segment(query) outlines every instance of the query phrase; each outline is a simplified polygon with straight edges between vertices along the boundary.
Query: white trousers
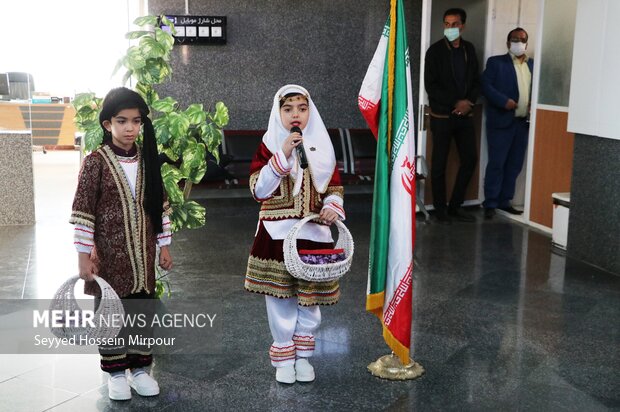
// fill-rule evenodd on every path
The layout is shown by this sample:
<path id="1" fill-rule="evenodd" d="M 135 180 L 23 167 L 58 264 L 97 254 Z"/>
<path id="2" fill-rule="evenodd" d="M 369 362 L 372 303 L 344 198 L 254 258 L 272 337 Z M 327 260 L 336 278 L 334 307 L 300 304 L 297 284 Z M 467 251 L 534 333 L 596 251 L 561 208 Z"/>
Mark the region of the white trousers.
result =
<path id="1" fill-rule="evenodd" d="M 296 358 L 306 357 L 312 357 L 315 347 L 315 339 L 314 334 L 321 322 L 321 315 L 319 306 L 300 306 L 296 297 L 282 299 L 266 295 L 266 305 L 270 329 L 274 341 L 269 352 L 273 367 L 280 367 L 294 364 Z"/>

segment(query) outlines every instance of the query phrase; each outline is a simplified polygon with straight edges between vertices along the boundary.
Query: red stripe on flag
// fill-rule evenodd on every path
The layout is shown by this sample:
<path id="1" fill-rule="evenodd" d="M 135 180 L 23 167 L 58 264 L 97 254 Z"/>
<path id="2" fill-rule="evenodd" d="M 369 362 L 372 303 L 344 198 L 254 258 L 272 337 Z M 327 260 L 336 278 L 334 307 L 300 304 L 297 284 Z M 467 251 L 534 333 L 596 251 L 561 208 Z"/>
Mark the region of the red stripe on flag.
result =
<path id="1" fill-rule="evenodd" d="M 412 312 L 412 264 L 409 265 L 405 276 L 401 280 L 384 314 L 384 324 L 389 329 L 392 334 L 403 346 L 410 347 L 410 339 Z"/>
<path id="2" fill-rule="evenodd" d="M 366 99 L 361 96 L 358 96 L 358 105 L 360 109 L 361 113 L 376 139 L 378 138 L 379 114 L 380 105 L 380 101 L 375 104 L 369 100 Z"/>

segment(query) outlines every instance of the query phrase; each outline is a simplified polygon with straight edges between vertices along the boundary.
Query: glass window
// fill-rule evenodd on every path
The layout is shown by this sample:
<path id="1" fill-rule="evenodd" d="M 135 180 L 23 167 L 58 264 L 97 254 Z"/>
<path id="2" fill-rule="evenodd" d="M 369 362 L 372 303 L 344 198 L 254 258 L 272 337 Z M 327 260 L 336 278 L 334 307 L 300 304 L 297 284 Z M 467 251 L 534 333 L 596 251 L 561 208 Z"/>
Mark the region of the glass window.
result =
<path id="1" fill-rule="evenodd" d="M 540 58 L 539 99 L 538 103 L 557 106 L 568 107 L 569 101 L 571 72 L 575 24 L 576 18 L 577 0 L 546 0 L 545 5 L 543 24 L 542 43 Z"/>

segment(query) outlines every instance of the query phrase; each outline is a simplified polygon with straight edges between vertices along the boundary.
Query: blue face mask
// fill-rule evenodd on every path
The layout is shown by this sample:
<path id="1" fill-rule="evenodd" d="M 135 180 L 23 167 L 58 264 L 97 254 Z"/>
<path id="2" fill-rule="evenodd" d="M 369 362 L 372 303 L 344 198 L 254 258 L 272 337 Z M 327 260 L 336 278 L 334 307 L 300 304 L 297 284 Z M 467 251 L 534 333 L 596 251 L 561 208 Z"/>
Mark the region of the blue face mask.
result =
<path id="1" fill-rule="evenodd" d="M 455 40 L 460 37 L 460 32 L 459 28 L 453 27 L 455 28 L 445 28 L 444 31 L 444 36 L 451 42 Z"/>

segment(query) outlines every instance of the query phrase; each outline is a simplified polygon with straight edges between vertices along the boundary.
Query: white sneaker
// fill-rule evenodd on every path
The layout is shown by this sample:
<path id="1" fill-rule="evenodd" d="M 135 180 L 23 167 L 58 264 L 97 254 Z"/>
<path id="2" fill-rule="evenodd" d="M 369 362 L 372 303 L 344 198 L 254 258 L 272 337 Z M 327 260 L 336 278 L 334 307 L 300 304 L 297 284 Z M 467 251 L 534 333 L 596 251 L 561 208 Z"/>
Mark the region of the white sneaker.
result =
<path id="1" fill-rule="evenodd" d="M 276 368 L 276 381 L 283 383 L 290 384 L 295 383 L 296 379 L 296 374 L 294 365 L 289 365 Z"/>
<path id="2" fill-rule="evenodd" d="M 300 382 L 311 382 L 315 380 L 315 374 L 313 366 L 310 364 L 306 358 L 300 358 L 295 361 L 295 368 L 296 380 Z"/>
<path id="3" fill-rule="evenodd" d="M 109 398 L 113 400 L 130 400 L 132 396 L 130 387 L 124 374 L 120 374 L 113 377 L 111 375 L 108 380 L 108 384 Z"/>
<path id="4" fill-rule="evenodd" d="M 160 390 L 157 381 L 151 377 L 147 372 L 139 374 L 137 377 L 130 373 L 129 384 L 139 395 L 144 396 L 155 396 L 159 394 Z"/>

